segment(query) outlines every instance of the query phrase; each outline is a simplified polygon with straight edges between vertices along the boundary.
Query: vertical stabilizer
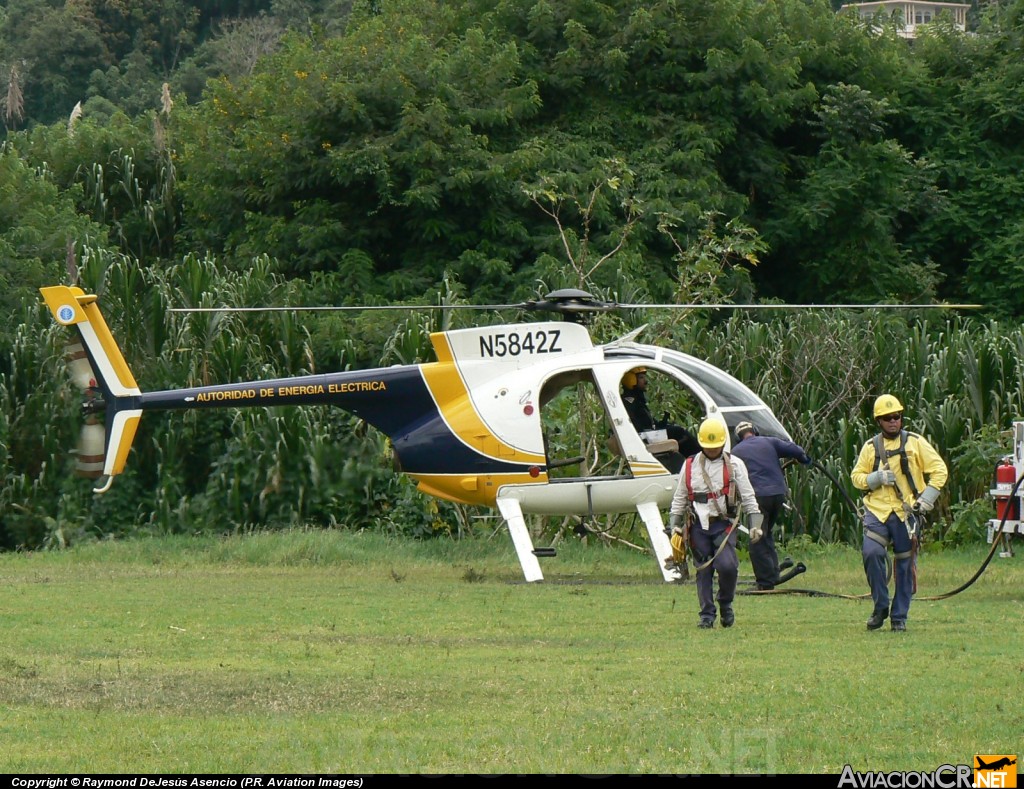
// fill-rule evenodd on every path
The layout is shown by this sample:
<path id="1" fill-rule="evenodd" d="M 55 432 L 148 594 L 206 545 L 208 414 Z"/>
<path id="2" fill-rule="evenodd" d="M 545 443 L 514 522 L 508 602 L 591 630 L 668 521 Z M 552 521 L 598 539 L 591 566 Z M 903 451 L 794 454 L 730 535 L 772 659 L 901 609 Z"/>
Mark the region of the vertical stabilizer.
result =
<path id="1" fill-rule="evenodd" d="M 67 286 L 53 286 L 39 289 L 56 322 L 76 329 L 80 345 L 69 356 L 69 367 L 73 380 L 87 395 L 88 413 L 105 409 L 106 423 L 102 475 L 107 479 L 95 492 L 105 492 L 110 486 L 113 477 L 123 471 L 142 413 L 135 400 L 141 392 L 99 309 L 96 295 L 86 295 L 80 288 Z M 89 363 L 87 367 L 80 355 L 82 347 Z M 103 398 L 97 405 L 97 391 Z"/>

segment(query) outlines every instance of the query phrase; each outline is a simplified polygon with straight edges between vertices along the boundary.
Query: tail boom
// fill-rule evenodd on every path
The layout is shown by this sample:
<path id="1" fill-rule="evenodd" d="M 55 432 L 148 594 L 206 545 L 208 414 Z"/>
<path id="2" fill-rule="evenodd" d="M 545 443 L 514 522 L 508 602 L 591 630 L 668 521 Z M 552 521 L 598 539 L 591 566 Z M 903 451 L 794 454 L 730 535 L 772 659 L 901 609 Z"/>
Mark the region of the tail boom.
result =
<path id="1" fill-rule="evenodd" d="M 460 502 L 492 505 L 500 484 L 524 485 L 547 481 L 547 459 L 537 439 L 537 447 L 518 446 L 495 434 L 476 409 L 454 361 L 363 370 L 145 392 L 141 392 L 99 309 L 96 298 L 75 287 L 55 286 L 40 289 L 45 301 L 58 324 L 75 328 L 81 344 L 69 352 L 68 359 L 74 381 L 86 394 L 85 413 L 104 412 L 105 443 L 100 493 L 110 487 L 112 477 L 123 472 L 142 415 L 146 411 L 322 405 L 337 407 L 359 417 L 388 436 L 402 470 L 415 478 L 425 492 Z M 81 359 L 83 347 L 88 364 Z"/>

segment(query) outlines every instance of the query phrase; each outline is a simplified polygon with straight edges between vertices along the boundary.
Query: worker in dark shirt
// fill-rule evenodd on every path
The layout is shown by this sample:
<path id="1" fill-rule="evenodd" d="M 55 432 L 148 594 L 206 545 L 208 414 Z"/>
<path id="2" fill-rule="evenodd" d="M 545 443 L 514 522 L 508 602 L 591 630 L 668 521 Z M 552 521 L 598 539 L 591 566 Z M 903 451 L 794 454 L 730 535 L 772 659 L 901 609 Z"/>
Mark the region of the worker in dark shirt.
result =
<path id="1" fill-rule="evenodd" d="M 674 468 L 668 469 L 676 473 L 681 467 L 683 458 L 696 454 L 702 450 L 694 436 L 680 426 L 669 423 L 667 412 L 660 421 L 654 419 L 646 398 L 647 378 L 646 368 L 638 367 L 627 372 L 622 381 L 622 401 L 633 425 L 642 438 L 644 433 L 655 430 L 665 430 L 667 438 L 676 441 L 678 445 L 679 463 L 673 463 Z"/>
<path id="2" fill-rule="evenodd" d="M 793 442 L 773 437 L 759 435 L 757 430 L 751 422 L 746 421 L 738 424 L 735 431 L 737 442 L 732 449 L 732 454 L 742 459 L 746 465 L 760 510 L 764 517 L 762 525 L 763 539 L 749 545 L 750 558 L 758 590 L 772 590 L 780 581 L 780 566 L 773 533 L 773 527 L 783 509 L 788 494 L 788 488 L 782 471 L 781 458 L 792 458 L 807 466 L 812 461 L 803 448 Z"/>

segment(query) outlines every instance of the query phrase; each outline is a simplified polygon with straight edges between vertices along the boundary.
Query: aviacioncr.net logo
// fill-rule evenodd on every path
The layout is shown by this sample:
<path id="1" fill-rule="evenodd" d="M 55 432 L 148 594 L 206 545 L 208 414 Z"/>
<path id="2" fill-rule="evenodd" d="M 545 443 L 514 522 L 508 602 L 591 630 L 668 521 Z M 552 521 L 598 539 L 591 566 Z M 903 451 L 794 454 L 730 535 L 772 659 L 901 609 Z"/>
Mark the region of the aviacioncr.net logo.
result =
<path id="1" fill-rule="evenodd" d="M 973 787 L 988 789 L 1015 789 L 1017 785 L 1017 759 L 1016 755 L 980 754 L 974 756 L 974 780 Z"/>

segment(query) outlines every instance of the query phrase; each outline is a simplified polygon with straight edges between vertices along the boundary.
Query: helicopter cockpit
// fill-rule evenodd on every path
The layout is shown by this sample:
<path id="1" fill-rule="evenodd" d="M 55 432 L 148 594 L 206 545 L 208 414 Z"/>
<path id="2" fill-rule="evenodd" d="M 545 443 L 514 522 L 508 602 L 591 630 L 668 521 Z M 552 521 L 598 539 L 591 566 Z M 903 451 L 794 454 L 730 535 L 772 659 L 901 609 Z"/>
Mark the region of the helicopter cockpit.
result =
<path id="1" fill-rule="evenodd" d="M 704 407 L 704 413 L 698 417 L 720 414 L 731 432 L 741 421 L 751 421 L 761 434 L 791 440 L 790 436 L 766 403 L 744 384 L 721 369 L 705 361 L 681 352 L 659 347 L 636 345 L 626 349 L 622 347 L 608 348 L 605 353 L 606 360 L 628 359 L 632 365 L 643 364 L 649 370 L 662 369 L 692 393 Z"/>
<path id="2" fill-rule="evenodd" d="M 650 380 L 650 408 L 695 436 L 699 424 L 705 417 L 719 415 L 731 431 L 740 421 L 751 421 L 763 435 L 791 438 L 768 406 L 744 384 L 714 365 L 680 352 L 649 346 L 633 345 L 628 348 L 606 348 L 603 361 L 589 366 L 554 372 L 541 386 L 539 401 L 545 449 L 551 481 L 585 477 L 603 478 L 675 473 L 680 466 L 668 460 L 673 453 L 691 454 L 697 449 L 692 442 L 682 449 L 660 430 L 639 431 L 626 415 L 621 396 L 622 378 L 641 365 Z"/>

